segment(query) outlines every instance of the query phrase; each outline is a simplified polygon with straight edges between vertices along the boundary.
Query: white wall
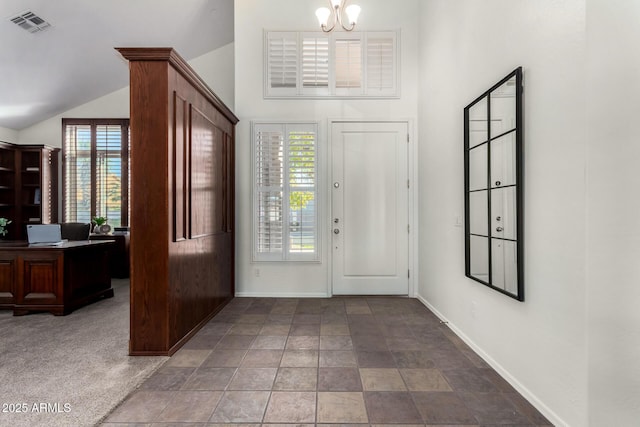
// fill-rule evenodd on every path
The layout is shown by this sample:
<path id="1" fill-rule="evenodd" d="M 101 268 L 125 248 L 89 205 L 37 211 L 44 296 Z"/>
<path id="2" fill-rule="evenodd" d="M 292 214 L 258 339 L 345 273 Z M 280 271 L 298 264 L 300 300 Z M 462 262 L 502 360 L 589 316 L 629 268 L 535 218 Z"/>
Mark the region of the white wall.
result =
<path id="1" fill-rule="evenodd" d="M 104 96 L 72 109 L 22 130 L 19 132 L 20 140 L 20 144 L 44 144 L 56 147 L 62 147 L 62 118 L 129 118 L 129 86 Z"/>
<path id="2" fill-rule="evenodd" d="M 421 20 L 420 159 L 420 295 L 523 393 L 559 425 L 587 426 L 586 260 L 586 186 L 585 182 L 586 150 L 585 5 L 583 0 L 457 0 L 431 0 L 422 3 Z M 464 228 L 454 226 L 454 217 L 464 213 L 463 182 L 463 108 L 518 65 L 524 67 L 525 107 L 524 161 L 525 165 L 525 303 L 518 302 L 464 277 Z"/>
<path id="3" fill-rule="evenodd" d="M 588 66 L 588 176 L 587 209 L 588 242 L 587 261 L 588 281 L 589 426 L 636 426 L 640 425 L 640 247 L 640 174 L 638 168 L 640 156 L 640 140 L 638 133 L 640 82 L 640 3 L 636 0 L 618 0 L 612 4 L 598 0 L 587 0 Z"/>
<path id="4" fill-rule="evenodd" d="M 201 56 L 189 61 L 189 64 L 209 86 L 220 99 L 233 111 L 235 110 L 235 91 L 234 68 L 234 58 L 235 44 L 232 42 Z"/>
<path id="5" fill-rule="evenodd" d="M 327 191 L 327 162 L 322 159 L 327 154 L 327 119 L 344 118 L 411 119 L 417 116 L 418 42 L 417 13 L 420 1 L 416 0 L 403 1 L 402 6 L 381 0 L 362 0 L 357 3 L 363 8 L 357 30 L 395 30 L 401 28 L 402 95 L 400 100 L 263 100 L 263 30 L 319 30 L 314 12 L 319 5 L 318 0 L 235 0 L 236 83 L 236 113 L 241 120 L 237 128 L 236 178 L 237 192 L 236 206 L 237 212 L 236 295 L 301 296 L 323 296 L 327 294 L 329 272 L 326 225 L 328 221 L 327 198 L 325 193 L 319 217 L 323 223 L 322 234 L 323 246 L 321 263 L 252 263 L 251 233 L 252 229 L 251 202 L 252 195 L 250 121 L 259 119 L 320 121 L 320 189 Z M 260 275 L 256 278 L 256 268 Z"/>
<path id="6" fill-rule="evenodd" d="M 15 143 L 18 141 L 19 137 L 18 132 L 17 130 L 1 127 L 0 128 L 0 141 Z"/>
<path id="7" fill-rule="evenodd" d="M 56 147 L 62 147 L 62 118 L 129 118 L 129 86 L 62 113 L 49 119 L 19 131 L 19 144 L 45 144 Z M 226 104 L 233 109 L 234 101 L 234 44 L 230 43 L 194 59 L 188 62 L 220 98 Z"/>

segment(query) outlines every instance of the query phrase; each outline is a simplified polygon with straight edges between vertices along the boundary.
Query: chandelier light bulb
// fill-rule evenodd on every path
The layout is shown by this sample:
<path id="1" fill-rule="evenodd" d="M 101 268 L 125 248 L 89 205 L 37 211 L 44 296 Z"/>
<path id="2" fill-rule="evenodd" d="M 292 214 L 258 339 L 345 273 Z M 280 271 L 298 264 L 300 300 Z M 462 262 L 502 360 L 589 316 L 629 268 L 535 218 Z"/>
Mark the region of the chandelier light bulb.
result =
<path id="1" fill-rule="evenodd" d="M 329 15 L 330 17 L 331 12 L 328 8 L 324 7 L 320 7 L 322 8 L 317 9 L 315 13 L 321 27 L 326 27 L 328 23 Z"/>
<path id="2" fill-rule="evenodd" d="M 322 7 L 316 10 L 316 16 L 323 32 L 330 32 L 338 25 L 346 31 L 350 31 L 354 30 L 359 15 L 361 11 L 361 7 L 357 5 L 351 5 L 344 7 L 347 2 L 344 0 L 329 0 L 332 9 Z M 343 20 L 343 11 L 346 15 L 348 24 L 346 26 Z M 328 24 L 331 19 L 332 23 Z"/>
<path id="3" fill-rule="evenodd" d="M 350 25 L 355 25 L 357 22 L 358 17 L 361 11 L 361 7 L 358 5 L 353 4 L 346 7 L 345 11 L 347 15 L 348 19 Z"/>

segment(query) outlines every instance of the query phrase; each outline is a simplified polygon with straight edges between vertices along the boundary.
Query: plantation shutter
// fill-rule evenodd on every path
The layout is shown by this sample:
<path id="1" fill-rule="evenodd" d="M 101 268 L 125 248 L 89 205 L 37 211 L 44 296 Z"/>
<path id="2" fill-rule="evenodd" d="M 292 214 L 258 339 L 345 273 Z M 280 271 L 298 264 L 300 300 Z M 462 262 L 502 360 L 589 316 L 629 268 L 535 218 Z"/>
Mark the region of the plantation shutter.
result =
<path id="1" fill-rule="evenodd" d="M 313 253 L 316 249 L 316 231 L 317 217 L 315 196 L 316 192 L 316 130 L 306 125 L 289 125 L 288 130 L 288 157 L 289 179 L 289 240 L 290 244 L 289 252 L 300 254 Z"/>
<path id="2" fill-rule="evenodd" d="M 276 95 L 295 95 L 297 92 L 298 80 L 298 37 L 296 32 L 269 32 L 267 39 L 267 94 Z"/>
<path id="3" fill-rule="evenodd" d="M 255 123 L 253 127 L 254 163 L 254 259 L 258 261 L 300 260 L 316 260 L 318 255 L 317 212 L 317 158 L 316 153 L 317 123 L 288 124 L 280 123 Z"/>
<path id="4" fill-rule="evenodd" d="M 328 34 L 321 32 L 270 32 L 265 33 L 264 66 L 264 97 L 285 99 L 302 98 L 395 98 L 399 96 L 398 72 L 399 62 L 399 34 L 393 31 L 348 33 L 340 32 Z"/>
<path id="5" fill-rule="evenodd" d="M 335 41 L 335 81 L 336 95 L 350 95 L 362 93 L 362 44 L 360 38 L 337 38 Z"/>
<path id="6" fill-rule="evenodd" d="M 283 251 L 284 235 L 283 224 L 284 160 L 282 127 L 278 125 L 263 125 L 256 128 L 255 141 L 256 195 L 257 221 L 256 228 L 257 252 L 261 254 L 279 254 L 278 259 Z"/>
<path id="7" fill-rule="evenodd" d="M 91 125 L 67 125 L 65 129 L 64 154 L 65 172 L 64 187 L 65 195 L 64 199 L 65 207 L 65 222 L 78 222 L 89 223 L 91 219 L 91 144 Z"/>
<path id="8" fill-rule="evenodd" d="M 367 93 L 370 95 L 383 95 L 395 93 L 396 87 L 396 45 L 395 34 L 384 33 L 380 34 L 373 33 L 367 35 L 367 50 L 366 55 L 367 67 L 366 71 L 367 85 Z"/>
<path id="9" fill-rule="evenodd" d="M 302 81 L 303 93 L 308 94 L 320 94 L 329 95 L 329 40 L 327 36 L 303 36 L 302 47 Z"/>

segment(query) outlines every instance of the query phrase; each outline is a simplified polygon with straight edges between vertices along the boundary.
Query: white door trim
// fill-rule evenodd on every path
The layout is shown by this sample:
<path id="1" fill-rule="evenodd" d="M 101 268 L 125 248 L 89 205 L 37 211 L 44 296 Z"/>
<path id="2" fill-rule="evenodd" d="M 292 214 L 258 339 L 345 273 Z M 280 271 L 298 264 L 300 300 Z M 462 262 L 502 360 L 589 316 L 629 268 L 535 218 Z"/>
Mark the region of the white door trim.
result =
<path id="1" fill-rule="evenodd" d="M 417 292 L 417 287 L 419 277 L 416 262 L 418 258 L 418 192 L 418 151 L 414 119 L 378 119 L 372 118 L 360 119 L 328 118 L 327 123 L 327 146 L 326 165 L 327 177 L 324 198 L 327 202 L 327 208 L 325 212 L 325 231 L 324 242 L 331 242 L 332 219 L 331 215 L 333 211 L 331 192 L 331 184 L 333 180 L 331 163 L 332 155 L 332 128 L 334 123 L 407 123 L 409 138 L 407 154 L 408 168 L 408 173 L 410 184 L 408 206 L 410 231 L 408 241 L 408 262 L 410 273 L 408 287 L 408 297 L 416 298 Z M 327 277 L 327 293 L 329 297 L 333 296 L 332 280 L 333 276 L 333 258 L 330 245 L 326 245 L 327 251 L 328 272 Z"/>

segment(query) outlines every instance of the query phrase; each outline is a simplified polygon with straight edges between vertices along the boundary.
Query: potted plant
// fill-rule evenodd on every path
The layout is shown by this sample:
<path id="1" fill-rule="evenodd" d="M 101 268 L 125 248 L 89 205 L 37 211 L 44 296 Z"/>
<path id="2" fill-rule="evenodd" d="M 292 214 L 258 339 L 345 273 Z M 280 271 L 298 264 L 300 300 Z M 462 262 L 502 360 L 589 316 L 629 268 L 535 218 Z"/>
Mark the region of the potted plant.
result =
<path id="1" fill-rule="evenodd" d="M 8 225 L 12 223 L 13 222 L 5 218 L 1 218 L 0 216 L 0 236 L 6 236 L 8 232 Z"/>
<path id="2" fill-rule="evenodd" d="M 95 225 L 93 232 L 97 234 L 104 234 L 108 233 L 111 229 L 111 228 L 107 223 L 108 219 L 105 217 L 99 216 L 92 218 L 92 221 Z"/>

